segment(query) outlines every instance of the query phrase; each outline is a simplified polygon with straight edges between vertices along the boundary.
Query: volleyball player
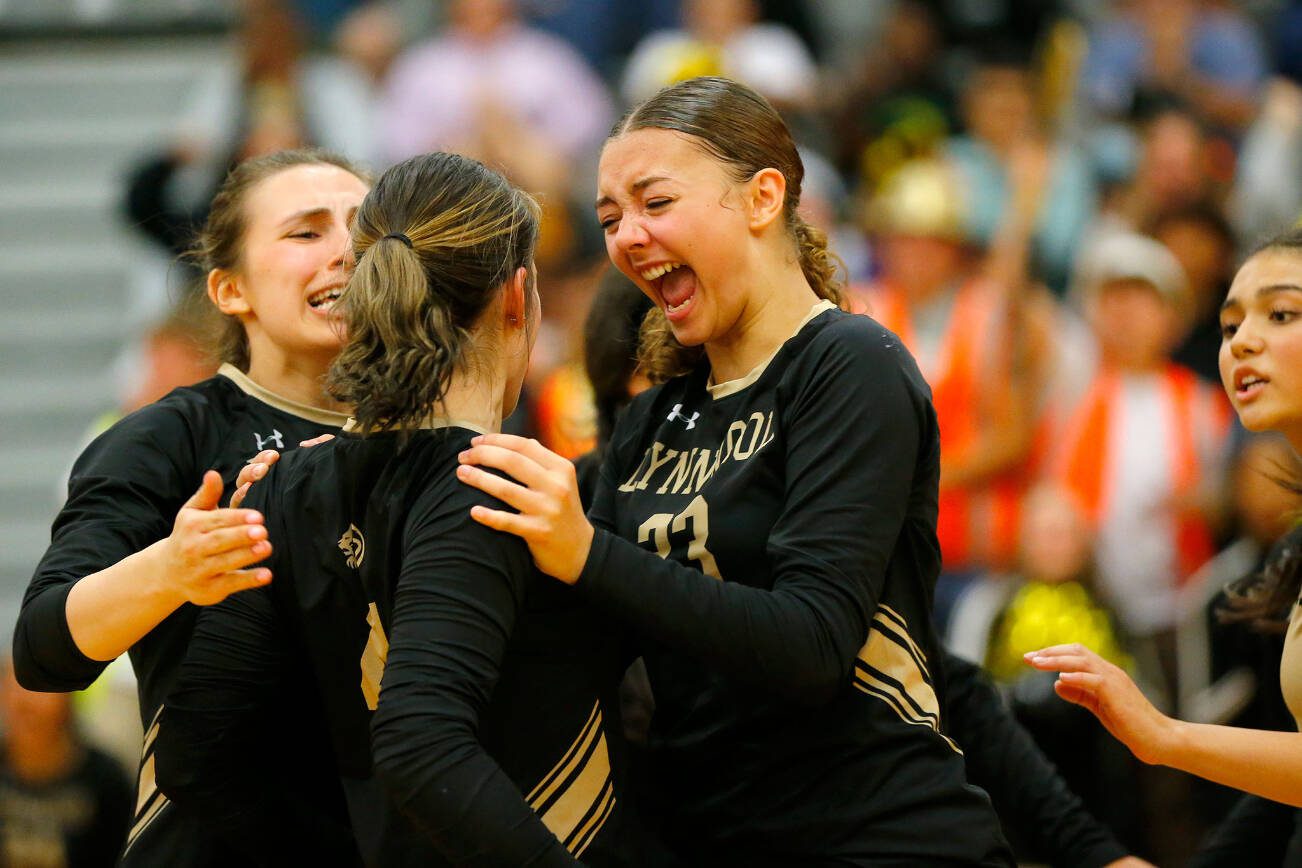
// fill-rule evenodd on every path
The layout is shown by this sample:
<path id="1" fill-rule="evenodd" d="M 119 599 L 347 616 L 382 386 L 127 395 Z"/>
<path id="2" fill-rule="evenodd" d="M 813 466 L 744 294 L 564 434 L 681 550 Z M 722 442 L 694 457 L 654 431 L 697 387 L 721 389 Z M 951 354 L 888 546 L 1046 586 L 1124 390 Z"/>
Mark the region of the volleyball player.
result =
<path id="1" fill-rule="evenodd" d="M 1059 696 L 1092 711 L 1108 729 L 1144 762 L 1168 766 L 1274 801 L 1302 808 L 1302 735 L 1178 721 L 1160 713 L 1150 704 L 1126 673 L 1081 645 L 1062 645 L 1027 653 L 1027 663 L 1037 669 L 1060 672 L 1055 688 Z M 1247 259 L 1235 276 L 1221 311 L 1222 340 L 1219 361 L 1222 383 L 1243 425 L 1250 431 L 1279 431 L 1297 452 L 1302 452 L 1302 231 L 1292 230 L 1265 243 Z M 1298 595 L 1302 589 L 1302 530 L 1294 529 L 1275 546 L 1262 573 L 1242 582 L 1231 609 L 1263 626 L 1287 629 L 1280 674 L 1283 696 L 1295 718 L 1302 720 L 1302 618 Z M 1293 843 L 1292 854 L 1302 853 L 1302 844 Z"/>
<path id="2" fill-rule="evenodd" d="M 30 690 L 69 691 L 86 688 L 113 658 L 128 652 L 137 676 L 145 740 L 138 785 L 137 809 L 122 861 L 125 866 L 240 865 L 242 857 L 217 847 L 206 832 L 206 819 L 175 810 L 155 786 L 153 752 L 160 708 L 182 659 L 200 606 L 269 581 L 268 570 L 252 567 L 270 552 L 261 516 L 253 510 L 217 508 L 224 488 L 231 485 L 249 456 L 267 448 L 290 449 L 303 440 L 338 430 L 347 417 L 323 390 L 321 380 L 341 343 L 332 307 L 345 282 L 349 223 L 368 187 L 363 174 L 342 158 L 318 152 L 291 150 L 252 160 L 234 168 L 217 194 L 197 247 L 211 300 L 227 318 L 221 348 L 224 363 L 217 376 L 173 393 L 115 424 L 84 451 L 71 472 L 68 498 L 53 524 L 52 541 L 25 594 L 14 637 L 14 664 L 18 680 Z M 319 831 L 345 851 L 350 844 L 345 828 L 326 823 Z M 329 789 L 319 789 L 327 818 L 332 809 Z M 305 767 L 302 780 L 310 792 L 314 771 Z"/>
<path id="3" fill-rule="evenodd" d="M 460 477 L 520 511 L 475 507 L 475 519 L 524 538 L 541 570 L 577 588 L 611 617 L 648 637 L 644 654 L 656 703 L 649 741 L 649 804 L 675 853 L 694 864 L 797 865 L 1007 864 L 1011 861 L 986 795 L 965 783 L 962 755 L 941 727 L 940 651 L 929 618 L 931 589 L 939 568 L 936 523 L 939 438 L 926 384 L 897 338 L 868 319 L 837 310 L 840 293 L 824 237 L 797 216 L 803 168 L 785 124 L 760 96 L 733 81 L 703 77 L 672 86 L 631 111 L 602 150 L 597 210 L 612 261 L 657 304 L 649 334 L 644 332 L 642 372 L 663 384 L 634 399 L 613 434 L 589 522 L 581 509 L 573 466 L 531 441 L 497 435 L 476 438 Z M 518 482 L 483 471 L 475 463 L 503 470 Z"/>
<path id="4" fill-rule="evenodd" d="M 180 801 L 219 810 L 259 783 L 261 770 L 247 760 L 247 747 L 260 739 L 264 712 L 298 660 L 310 660 L 362 852 L 370 864 L 514 866 L 647 864 L 643 844 L 628 840 L 617 776 L 620 760 L 618 707 L 611 703 L 621 665 L 616 631 L 574 592 L 536 573 L 524 543 L 471 521 L 471 507 L 502 504 L 455 480 L 457 457 L 478 433 L 497 431 L 518 400 L 540 314 L 532 267 L 539 217 L 533 199 L 472 159 L 435 153 L 407 160 L 386 172 L 357 213 L 356 268 L 343 302 L 349 339 L 331 373 L 332 394 L 355 408 L 355 418 L 336 441 L 284 457 L 249 497 L 264 507 L 275 552 L 272 586 L 232 598 L 202 614 L 177 687 L 167 703 L 158 749 L 160 784 Z M 280 818 L 247 816 L 236 827 L 275 826 Z"/>

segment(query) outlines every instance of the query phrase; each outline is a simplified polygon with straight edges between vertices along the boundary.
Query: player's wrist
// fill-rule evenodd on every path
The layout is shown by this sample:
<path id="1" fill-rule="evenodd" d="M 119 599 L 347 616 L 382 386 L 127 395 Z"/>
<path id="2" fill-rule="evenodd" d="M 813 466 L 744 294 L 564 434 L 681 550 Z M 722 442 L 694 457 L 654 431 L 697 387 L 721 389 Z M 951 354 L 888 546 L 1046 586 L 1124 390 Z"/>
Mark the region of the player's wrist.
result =
<path id="1" fill-rule="evenodd" d="M 186 589 L 181 580 L 182 569 L 177 566 L 171 552 L 170 539 L 164 538 L 134 554 L 128 558 L 136 560 L 132 571 L 140 576 L 139 585 L 145 602 L 152 608 L 169 614 L 188 601 Z"/>

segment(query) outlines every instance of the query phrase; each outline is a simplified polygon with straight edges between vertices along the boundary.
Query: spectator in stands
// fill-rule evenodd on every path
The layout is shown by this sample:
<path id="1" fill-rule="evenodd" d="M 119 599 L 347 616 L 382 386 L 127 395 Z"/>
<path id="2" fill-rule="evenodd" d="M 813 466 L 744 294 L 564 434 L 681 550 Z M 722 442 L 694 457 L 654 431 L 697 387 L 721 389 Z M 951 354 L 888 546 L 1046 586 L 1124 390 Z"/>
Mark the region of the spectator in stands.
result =
<path id="1" fill-rule="evenodd" d="M 442 150 L 468 155 L 503 171 L 513 182 L 535 194 L 545 206 L 538 253 L 539 269 L 546 273 L 564 262 L 576 244 L 570 210 L 580 168 L 594 157 L 614 117 L 614 107 L 604 85 L 575 49 L 556 37 L 523 24 L 516 0 L 450 0 L 447 30 L 409 48 L 394 64 L 379 103 L 382 149 L 387 159 L 395 162 L 427 151 Z"/>
<path id="2" fill-rule="evenodd" d="M 1031 273 L 1040 277 L 1061 293 L 1066 287 L 1079 240 L 1092 221 L 1096 202 L 1096 193 L 1089 166 L 1081 153 L 1068 141 L 1055 139 L 1044 120 L 1037 115 L 1037 82 L 1031 70 L 1029 57 L 1011 46 L 987 48 L 963 88 L 962 100 L 965 134 L 949 139 L 945 152 L 956 165 L 970 194 L 966 232 L 983 246 L 991 246 L 1006 219 L 1016 180 L 1009 177 L 1021 170 L 1016 164 L 1035 160 L 1046 161 L 1031 210 Z"/>
<path id="3" fill-rule="evenodd" d="M 796 34 L 781 25 L 760 21 L 758 0 L 682 0 L 683 29 L 652 32 L 637 45 L 628 61 L 620 88 L 626 102 L 636 103 L 646 99 L 666 85 L 701 75 L 722 75 L 748 84 L 781 109 L 809 107 L 817 89 L 817 71 L 812 56 Z"/>
<path id="4" fill-rule="evenodd" d="M 1255 102 L 1267 70 L 1267 60 L 1258 36 L 1249 18 L 1229 4 L 1210 0 L 1127 0 L 1093 28 L 1081 83 L 1088 105 L 1107 117 L 1126 116 L 1142 92 L 1163 92 L 1178 95 L 1194 106 L 1199 114 L 1222 129 L 1241 130 L 1255 116 Z"/>
<path id="5" fill-rule="evenodd" d="M 1179 262 L 1187 278 L 1191 308 L 1189 329 L 1172 355 L 1175 362 L 1193 370 L 1208 383 L 1220 384 L 1216 363 L 1220 342 L 1219 306 L 1225 297 L 1233 271 L 1236 243 L 1231 227 L 1219 208 L 1209 203 L 1201 203 L 1160 214 L 1149 228 L 1149 233 L 1171 251 Z"/>
<path id="6" fill-rule="evenodd" d="M 0 864 L 21 868 L 107 868 L 114 865 L 124 843 L 131 814 L 131 787 L 123 770 L 111 757 L 82 743 L 74 726 L 71 695 L 30 692 L 18 685 L 7 657 L 0 665 L 0 717 L 3 721 L 3 763 L 0 767 Z"/>
<path id="7" fill-rule="evenodd" d="M 835 159 L 841 171 L 851 178 L 864 196 L 870 196 L 888 177 L 909 160 L 934 156 L 955 125 L 953 94 L 943 76 L 943 40 L 936 17 L 926 4 L 915 0 L 904 0 L 892 6 L 883 22 L 881 38 L 860 47 L 857 63 L 829 81 L 832 123 L 837 131 Z"/>
<path id="8" fill-rule="evenodd" d="M 938 531 L 946 571 L 965 571 L 1008 564 L 1017 542 L 1017 506 L 1033 444 L 1035 363 L 1022 364 L 1023 330 L 1013 329 L 1008 288 L 984 278 L 979 255 L 964 241 L 961 188 L 946 164 L 921 160 L 899 170 L 876 198 L 870 219 L 881 271 L 875 283 L 859 292 L 872 316 L 901 337 L 930 384 L 941 430 L 942 453 Z"/>
<path id="9" fill-rule="evenodd" d="M 488 158 L 530 181 L 535 173 L 562 171 L 561 185 L 570 182 L 569 170 L 578 161 L 594 154 L 613 120 L 613 106 L 601 82 L 574 49 L 557 38 L 522 24 L 515 0 L 453 0 L 449 4 L 447 30 L 406 50 L 392 69 L 380 106 L 384 154 L 392 162 L 432 150 L 452 150 Z M 545 151 L 558 167 L 542 167 L 542 157 L 529 157 L 533 151 Z"/>
<path id="10" fill-rule="evenodd" d="M 1272 23 L 1274 55 L 1274 75 L 1264 89 L 1255 120 L 1244 136 L 1238 162 L 1232 201 L 1232 217 L 1241 239 L 1254 240 L 1271 235 L 1302 218 L 1302 3 L 1292 0 Z"/>
<path id="11" fill-rule="evenodd" d="M 1229 414 L 1221 393 L 1169 358 L 1188 323 L 1190 305 L 1187 281 L 1176 258 L 1156 240 L 1138 235 L 1114 235 L 1099 243 L 1084 264 L 1083 294 L 1099 350 L 1099 365 L 1085 394 L 1058 409 L 1050 457 L 1050 472 L 1080 501 L 1097 536 L 1096 555 L 1100 590 L 1132 635 L 1154 640 L 1163 671 L 1149 675 L 1170 689 L 1175 680 L 1174 639 L 1177 588 L 1214 553 L 1212 534 L 1227 445 Z"/>
<path id="12" fill-rule="evenodd" d="M 1017 572 L 1011 579 L 1005 579 L 1006 601 L 996 615 L 989 634 L 984 662 L 985 668 L 999 680 L 1009 684 L 1033 674 L 1026 669 L 1023 659 L 1025 652 L 1049 645 L 1078 641 L 1091 645 L 1105 658 L 1128 668 L 1131 663 L 1111 613 L 1093 594 L 1093 537 L 1084 515 L 1069 493 L 1052 485 L 1040 485 L 1026 497 Z"/>

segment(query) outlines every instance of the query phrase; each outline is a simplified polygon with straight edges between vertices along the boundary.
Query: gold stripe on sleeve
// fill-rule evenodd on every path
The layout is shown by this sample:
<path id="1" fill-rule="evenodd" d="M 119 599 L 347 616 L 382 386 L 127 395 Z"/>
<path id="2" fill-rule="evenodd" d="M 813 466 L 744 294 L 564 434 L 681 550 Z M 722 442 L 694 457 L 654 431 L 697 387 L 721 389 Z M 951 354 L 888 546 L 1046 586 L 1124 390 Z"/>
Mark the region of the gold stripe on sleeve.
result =
<path id="1" fill-rule="evenodd" d="M 160 728 L 160 720 L 163 709 L 161 705 L 156 712 L 144 737 L 142 749 L 142 759 L 138 774 L 137 787 L 137 803 L 134 815 L 134 823 L 127 838 L 123 853 L 130 849 L 141 833 L 145 831 L 170 802 L 157 788 L 153 750 Z"/>
<path id="2" fill-rule="evenodd" d="M 577 738 L 565 752 L 562 758 L 526 798 L 529 804 L 540 816 L 543 822 L 574 856 L 578 856 L 592 841 L 612 812 L 615 802 L 608 750 L 602 726 L 602 717 L 599 703 L 594 703 L 594 707 Z"/>
<path id="3" fill-rule="evenodd" d="M 925 656 L 907 632 L 907 624 L 899 614 L 892 610 L 875 614 L 868 639 L 856 659 L 854 687 L 886 703 L 906 724 L 927 726 L 942 737 L 957 752 L 962 753 L 955 743 L 940 731 L 941 716 L 939 702 L 925 665 Z"/>

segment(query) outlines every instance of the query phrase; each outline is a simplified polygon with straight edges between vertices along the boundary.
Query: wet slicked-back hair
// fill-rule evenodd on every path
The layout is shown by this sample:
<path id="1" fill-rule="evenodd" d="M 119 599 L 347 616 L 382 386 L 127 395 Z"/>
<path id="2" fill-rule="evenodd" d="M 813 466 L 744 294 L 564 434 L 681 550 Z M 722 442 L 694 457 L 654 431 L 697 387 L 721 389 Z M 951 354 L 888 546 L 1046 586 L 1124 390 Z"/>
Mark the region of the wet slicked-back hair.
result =
<path id="1" fill-rule="evenodd" d="M 765 168 L 778 169 L 787 181 L 783 213 L 784 223 L 794 243 L 802 271 L 817 295 L 841 305 L 843 288 L 838 276 L 839 262 L 829 248 L 826 233 L 806 223 L 798 213 L 805 169 L 787 126 L 775 109 L 759 94 L 745 85 L 721 77 L 699 77 L 671 85 L 631 110 L 612 128 L 611 139 L 642 129 L 666 129 L 690 136 L 705 154 L 721 163 L 737 183 L 746 181 Z M 701 347 L 683 347 L 673 336 L 663 312 L 656 309 L 645 319 L 640 342 L 640 368 L 652 382 L 660 382 L 690 370 L 701 356 Z"/>

